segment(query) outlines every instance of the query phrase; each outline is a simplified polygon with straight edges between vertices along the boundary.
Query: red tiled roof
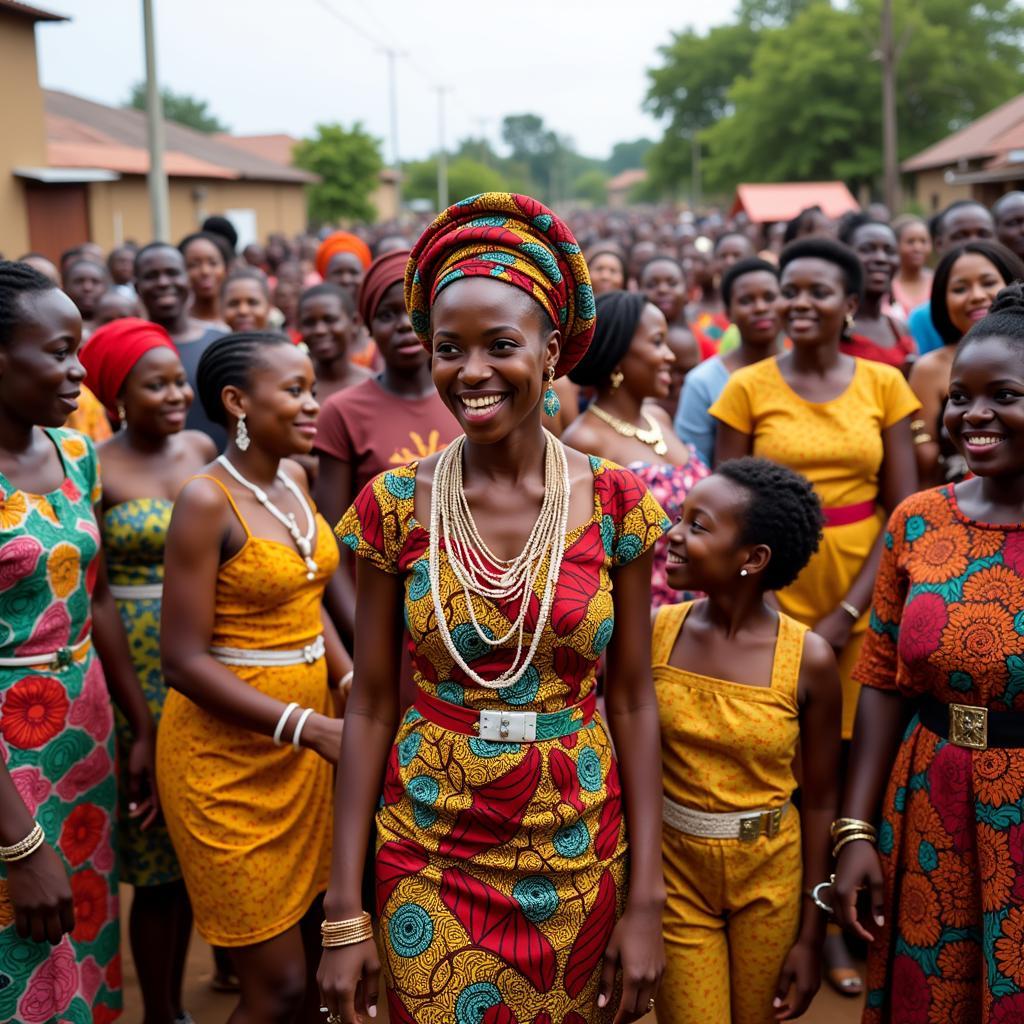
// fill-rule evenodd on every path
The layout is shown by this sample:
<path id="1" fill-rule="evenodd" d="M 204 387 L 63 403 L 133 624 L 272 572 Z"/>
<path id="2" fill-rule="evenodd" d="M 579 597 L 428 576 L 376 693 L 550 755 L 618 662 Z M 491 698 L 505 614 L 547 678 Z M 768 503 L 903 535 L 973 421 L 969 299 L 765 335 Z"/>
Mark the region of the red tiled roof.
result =
<path id="1" fill-rule="evenodd" d="M 150 166 L 148 150 L 108 143 L 69 142 L 47 141 L 47 165 L 56 168 L 97 168 L 124 174 L 146 175 Z M 164 167 L 167 174 L 173 177 L 191 177 L 235 180 L 240 177 L 238 172 L 173 151 L 165 151 L 164 156 Z"/>
<path id="2" fill-rule="evenodd" d="M 217 133 L 213 137 L 219 141 L 243 150 L 259 158 L 286 166 L 292 166 L 292 150 L 299 140 L 284 133 L 260 135 L 234 135 L 227 133 Z"/>
<path id="3" fill-rule="evenodd" d="M 643 169 L 628 169 L 621 172 L 617 175 L 609 180 L 606 187 L 610 191 L 619 191 L 629 189 L 647 180 L 647 171 Z"/>
<path id="4" fill-rule="evenodd" d="M 847 212 L 859 209 L 859 205 L 845 184 L 840 181 L 826 182 L 742 184 L 737 187 L 736 196 L 730 212 L 730 217 L 743 210 L 754 223 L 766 223 L 790 220 L 795 217 L 804 209 L 817 205 L 831 218 L 836 218 Z"/>

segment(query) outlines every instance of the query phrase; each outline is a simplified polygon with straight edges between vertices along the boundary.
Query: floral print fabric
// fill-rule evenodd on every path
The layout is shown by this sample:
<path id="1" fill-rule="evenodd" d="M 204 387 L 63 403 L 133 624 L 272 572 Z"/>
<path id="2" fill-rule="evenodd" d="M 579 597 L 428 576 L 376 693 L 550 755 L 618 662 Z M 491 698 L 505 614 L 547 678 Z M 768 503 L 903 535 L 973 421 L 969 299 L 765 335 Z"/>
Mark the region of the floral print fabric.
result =
<path id="1" fill-rule="evenodd" d="M 0 1019 L 33 1024 L 105 1024 L 120 1015 L 120 969 L 117 879 L 113 825 L 116 801 L 113 716 L 101 665 L 91 648 L 61 671 L 0 668 L 0 753 L 20 795 L 68 870 L 75 908 L 76 928 L 55 947 L 20 938 L 15 931 L 4 866 L 0 865 Z M 0 657 L 50 653 L 88 637 L 100 539 L 92 508 L 99 496 L 98 468 L 91 442 L 74 432 L 48 431 L 64 462 L 65 481 L 47 496 L 17 491 L 0 474 Z"/>
<path id="2" fill-rule="evenodd" d="M 865 1024 L 1007 1024 L 1024 1020 L 1024 749 L 971 750 L 948 743 L 920 724 L 915 714 L 899 749 L 883 805 L 878 841 L 886 884 L 885 928 L 870 949 Z M 1024 525 L 992 525 L 973 521 L 961 514 L 952 485 L 915 495 L 900 505 L 889 522 L 867 637 L 856 674 L 862 684 L 913 696 L 927 694 L 944 702 L 983 706 L 995 711 L 1024 710 Z"/>

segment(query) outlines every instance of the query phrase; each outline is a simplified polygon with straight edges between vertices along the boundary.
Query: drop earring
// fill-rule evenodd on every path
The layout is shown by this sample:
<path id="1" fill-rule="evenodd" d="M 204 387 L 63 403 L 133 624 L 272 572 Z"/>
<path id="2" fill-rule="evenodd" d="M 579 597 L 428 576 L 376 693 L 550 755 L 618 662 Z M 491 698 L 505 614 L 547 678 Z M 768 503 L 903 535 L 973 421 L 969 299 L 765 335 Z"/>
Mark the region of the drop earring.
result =
<path id="1" fill-rule="evenodd" d="M 552 418 L 558 415 L 560 408 L 560 400 L 553 386 L 555 371 L 553 366 L 549 366 L 545 375 L 546 387 L 543 397 L 543 406 L 545 415 Z"/>
<path id="2" fill-rule="evenodd" d="M 612 391 L 616 390 L 620 387 L 624 380 L 624 374 L 620 371 L 616 370 L 610 374 L 609 379 Z"/>
<path id="3" fill-rule="evenodd" d="M 126 419 L 126 411 L 123 403 L 118 402 L 116 408 L 120 426 L 124 426 Z"/>
<path id="4" fill-rule="evenodd" d="M 245 423 L 245 414 L 243 413 L 239 418 L 237 422 L 235 441 L 236 447 L 243 452 L 247 451 L 250 446 L 251 441 Z"/>

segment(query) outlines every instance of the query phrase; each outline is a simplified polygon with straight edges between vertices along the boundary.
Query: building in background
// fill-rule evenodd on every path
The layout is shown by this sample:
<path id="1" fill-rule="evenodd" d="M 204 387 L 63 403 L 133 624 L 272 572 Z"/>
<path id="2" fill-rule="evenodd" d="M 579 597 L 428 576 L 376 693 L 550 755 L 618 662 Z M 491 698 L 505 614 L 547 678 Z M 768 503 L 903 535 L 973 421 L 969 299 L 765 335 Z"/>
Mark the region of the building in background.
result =
<path id="1" fill-rule="evenodd" d="M 734 217 L 742 211 L 751 222 L 758 224 L 776 223 L 793 219 L 804 209 L 817 205 L 830 219 L 837 219 L 846 213 L 859 209 L 859 205 L 845 184 L 840 181 L 825 182 L 775 183 L 747 183 L 738 185 L 729 216 Z"/>

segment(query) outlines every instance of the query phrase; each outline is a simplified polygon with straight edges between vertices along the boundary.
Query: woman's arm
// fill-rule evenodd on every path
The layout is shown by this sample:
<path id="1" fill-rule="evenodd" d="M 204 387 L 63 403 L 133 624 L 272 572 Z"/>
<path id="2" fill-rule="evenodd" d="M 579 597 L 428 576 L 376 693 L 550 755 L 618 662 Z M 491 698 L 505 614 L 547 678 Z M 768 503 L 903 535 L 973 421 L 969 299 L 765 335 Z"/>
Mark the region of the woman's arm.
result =
<path id="1" fill-rule="evenodd" d="M 908 383 L 922 405 L 913 418 L 924 420 L 924 425 L 919 434 L 931 439 L 912 446 L 921 486 L 926 487 L 941 485 L 939 431 L 941 427 L 940 420 L 945 397 L 949 387 L 948 372 L 941 369 L 941 363 L 928 353 L 915 362 L 908 378 Z"/>
<path id="2" fill-rule="evenodd" d="M 606 952 L 600 987 L 599 1005 L 604 1006 L 612 992 L 616 970 L 621 966 L 623 974 L 623 993 L 615 1024 L 636 1020 L 647 1012 L 648 1002 L 655 995 L 665 965 L 661 926 L 665 895 L 661 847 L 662 788 L 659 715 L 651 672 L 650 586 L 653 549 L 613 572 L 615 630 L 607 652 L 606 703 L 609 729 L 619 760 L 626 828 L 630 850 L 629 890 L 625 912 L 615 929 Z"/>
<path id="3" fill-rule="evenodd" d="M 738 430 L 721 421 L 717 421 L 717 425 L 714 463 L 716 467 L 725 461 L 753 454 L 753 437 Z"/>
<path id="4" fill-rule="evenodd" d="M 803 882 L 800 932 L 780 975 L 775 1002 L 776 1017 L 780 1020 L 794 1019 L 805 1012 L 820 984 L 821 974 L 820 960 L 826 931 L 826 918 L 807 893 L 816 885 L 828 879 L 831 860 L 830 825 L 837 816 L 841 717 L 841 687 L 835 657 L 829 645 L 816 634 L 808 632 L 805 637 L 798 687 L 800 698 L 800 744 L 804 767 L 800 806 Z M 794 998 L 786 1002 L 791 986 L 795 987 Z"/>
<path id="5" fill-rule="evenodd" d="M 315 500 L 318 508 L 326 520 L 333 528 L 342 517 L 354 499 L 352 492 L 353 474 L 351 465 L 321 450 L 319 456 L 319 471 L 315 492 Z M 332 578 L 325 594 L 325 603 L 339 631 L 349 644 L 353 643 L 355 611 L 355 591 L 350 572 L 350 553 L 344 545 L 339 544 L 342 564 Z"/>
<path id="6" fill-rule="evenodd" d="M 161 624 L 161 654 L 166 682 L 195 703 L 235 725 L 272 737 L 286 704 L 257 691 L 209 654 L 215 611 L 215 598 L 222 543 L 230 510 L 222 493 L 211 481 L 196 479 L 185 486 L 174 507 L 165 550 L 165 574 Z M 317 713 L 309 717 L 301 735 L 302 746 L 309 747 L 334 764 L 337 760 L 342 722 Z M 283 739 L 289 740 L 300 715 L 294 711 L 283 732 Z"/>

